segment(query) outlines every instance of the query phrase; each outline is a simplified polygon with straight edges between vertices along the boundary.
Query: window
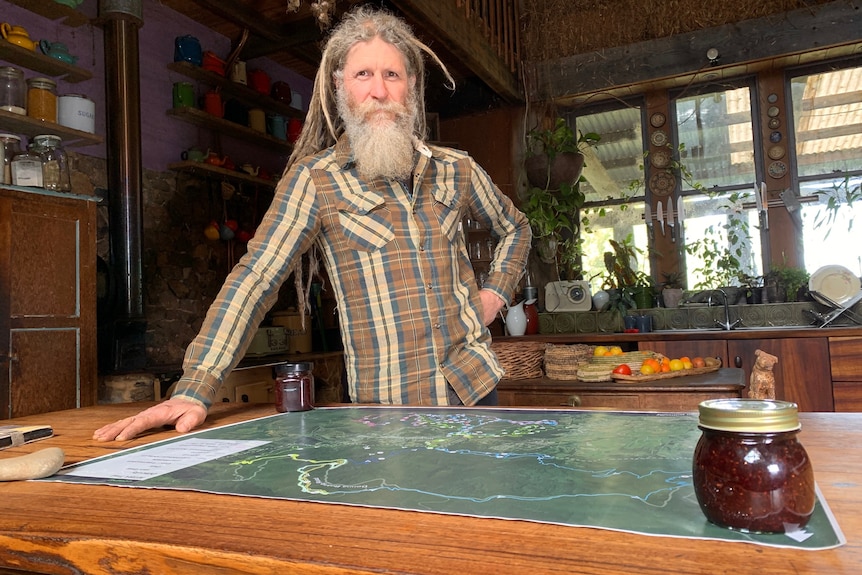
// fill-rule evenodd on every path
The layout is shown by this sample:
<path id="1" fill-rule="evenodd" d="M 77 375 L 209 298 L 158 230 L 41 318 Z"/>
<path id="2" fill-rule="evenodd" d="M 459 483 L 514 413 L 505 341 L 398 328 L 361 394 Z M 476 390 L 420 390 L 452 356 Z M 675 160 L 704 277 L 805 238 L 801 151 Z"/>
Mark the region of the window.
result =
<path id="1" fill-rule="evenodd" d="M 838 69 L 823 67 L 788 72 L 796 169 L 799 191 L 798 221 L 802 231 L 802 245 L 805 268 L 811 273 L 825 265 L 836 264 L 844 266 L 862 276 L 862 247 L 859 242 L 859 230 L 855 226 L 862 224 L 862 68 L 858 60 Z"/>
<path id="2" fill-rule="evenodd" d="M 642 110 L 640 106 L 617 103 L 612 107 L 595 108 L 569 117 L 570 124 L 582 133 L 595 132 L 602 137 L 596 147 L 587 150 L 583 175 L 586 180 L 581 186 L 587 200 L 582 216 L 589 224 L 582 232 L 582 241 L 584 279 L 590 280 L 593 291 L 601 289 L 606 271 L 604 263 L 604 253 L 611 250 L 610 239 L 620 242 L 630 239 L 641 256 L 636 263 L 636 270 L 649 274 L 648 242 L 643 217 L 644 208 L 643 189 L 632 191 L 632 182 L 642 180 L 644 139 L 642 127 Z"/>
<path id="3" fill-rule="evenodd" d="M 756 209 L 755 184 L 758 180 L 755 161 L 752 113 L 752 89 L 746 84 L 726 86 L 707 86 L 692 90 L 685 90 L 673 98 L 675 141 L 672 151 L 678 159 L 682 174 L 681 190 L 685 215 L 676 240 L 684 245 L 682 265 L 690 290 L 739 284 L 739 275 L 756 276 L 761 275 L 761 227 Z"/>

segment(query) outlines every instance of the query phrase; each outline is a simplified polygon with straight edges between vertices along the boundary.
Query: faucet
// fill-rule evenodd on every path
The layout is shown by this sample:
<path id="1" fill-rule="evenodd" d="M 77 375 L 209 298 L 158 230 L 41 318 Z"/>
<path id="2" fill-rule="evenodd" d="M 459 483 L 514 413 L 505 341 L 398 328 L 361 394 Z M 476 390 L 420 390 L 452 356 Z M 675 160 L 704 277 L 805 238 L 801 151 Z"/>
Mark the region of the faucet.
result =
<path id="1" fill-rule="evenodd" d="M 712 300 L 713 294 L 719 293 L 723 296 L 723 300 L 725 320 L 724 323 L 714 320 L 716 326 L 728 331 L 732 330 L 742 323 L 740 318 L 731 323 L 730 316 L 727 293 L 721 289 L 714 289 L 709 292 L 707 303 L 708 306 L 712 306 Z"/>

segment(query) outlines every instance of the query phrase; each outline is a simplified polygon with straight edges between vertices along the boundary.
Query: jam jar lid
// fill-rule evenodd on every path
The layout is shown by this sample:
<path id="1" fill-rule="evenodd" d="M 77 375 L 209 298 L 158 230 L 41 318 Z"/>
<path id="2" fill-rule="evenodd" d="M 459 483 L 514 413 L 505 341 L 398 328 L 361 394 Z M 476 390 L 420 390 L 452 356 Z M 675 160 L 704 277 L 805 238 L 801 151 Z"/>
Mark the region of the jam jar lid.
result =
<path id="1" fill-rule="evenodd" d="M 745 399 L 716 399 L 704 401 L 699 404 L 699 423 L 701 427 L 721 431 L 767 433 L 795 431 L 799 430 L 801 426 L 798 420 L 798 405 L 792 402 L 773 400 Z"/>
<path id="2" fill-rule="evenodd" d="M 272 370 L 274 375 L 275 376 L 293 373 L 297 373 L 311 371 L 313 367 L 313 362 L 286 362 L 288 363 L 283 363 L 273 366 Z"/>

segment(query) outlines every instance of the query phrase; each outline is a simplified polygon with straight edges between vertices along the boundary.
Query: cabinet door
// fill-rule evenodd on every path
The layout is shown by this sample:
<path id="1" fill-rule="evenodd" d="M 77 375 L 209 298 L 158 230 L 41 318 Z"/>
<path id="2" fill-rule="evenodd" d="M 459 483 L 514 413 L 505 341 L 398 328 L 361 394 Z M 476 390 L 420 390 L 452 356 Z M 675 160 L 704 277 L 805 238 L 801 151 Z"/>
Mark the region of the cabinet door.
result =
<path id="1" fill-rule="evenodd" d="M 725 340 L 715 340 L 694 340 L 672 341 L 643 341 L 638 343 L 638 347 L 640 351 L 654 351 L 662 354 L 670 358 L 676 358 L 687 356 L 690 358 L 699 357 L 713 357 L 721 360 L 724 367 L 734 367 L 728 364 L 727 351 L 727 346 Z"/>
<path id="2" fill-rule="evenodd" d="M 828 340 L 824 337 L 808 338 L 761 339 L 743 340 L 728 340 L 727 345 L 730 367 L 741 367 L 745 373 L 746 388 L 742 395 L 747 396 L 748 384 L 755 358 L 754 352 L 759 349 L 778 357 L 778 363 L 774 366 L 776 398 L 797 403 L 800 411 L 833 411 L 834 407 L 829 355 Z"/>
<path id="3" fill-rule="evenodd" d="M 97 388 L 95 329 L 95 244 L 94 203 L 81 200 L 2 190 L 0 197 L 0 337 L 0 418 L 16 417 L 95 404 Z"/>

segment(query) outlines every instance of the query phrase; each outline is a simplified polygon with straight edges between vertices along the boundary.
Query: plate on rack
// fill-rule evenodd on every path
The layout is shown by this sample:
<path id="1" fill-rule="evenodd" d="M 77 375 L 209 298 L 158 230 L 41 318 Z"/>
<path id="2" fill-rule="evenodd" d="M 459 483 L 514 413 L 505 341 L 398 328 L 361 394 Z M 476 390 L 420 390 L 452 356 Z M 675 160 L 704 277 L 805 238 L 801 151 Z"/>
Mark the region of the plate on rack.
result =
<path id="1" fill-rule="evenodd" d="M 817 292 L 838 304 L 843 304 L 858 294 L 862 283 L 858 277 L 845 267 L 838 265 L 828 265 L 820 268 L 811 275 L 809 282 L 809 290 Z"/>

